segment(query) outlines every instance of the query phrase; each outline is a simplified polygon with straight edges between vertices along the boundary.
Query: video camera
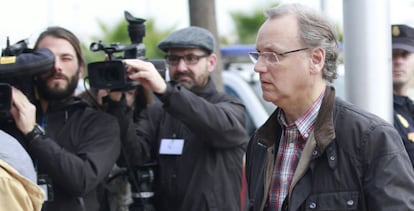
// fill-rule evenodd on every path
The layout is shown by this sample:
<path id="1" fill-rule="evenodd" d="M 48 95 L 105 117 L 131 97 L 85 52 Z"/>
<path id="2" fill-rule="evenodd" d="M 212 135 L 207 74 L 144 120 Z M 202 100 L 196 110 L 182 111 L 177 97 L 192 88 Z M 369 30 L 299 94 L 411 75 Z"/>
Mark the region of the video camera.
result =
<path id="1" fill-rule="evenodd" d="M 130 80 L 127 75 L 127 72 L 125 67 L 121 60 L 124 59 L 141 59 L 153 63 L 157 70 L 165 77 L 166 65 L 165 60 L 161 59 L 151 60 L 145 58 L 145 46 L 142 42 L 143 38 L 145 35 L 145 27 L 144 23 L 146 20 L 144 19 L 133 17 L 129 12 L 125 11 L 124 14 L 128 24 L 128 34 L 132 44 L 124 45 L 117 43 L 113 43 L 109 45 L 105 45 L 100 41 L 91 43 L 90 50 L 94 52 L 103 51 L 107 54 L 109 61 L 104 61 L 89 63 L 88 65 L 88 77 L 91 88 L 102 89 L 119 90 L 121 91 L 128 90 L 137 86 L 138 82 Z M 120 58 L 113 55 L 118 52 L 124 52 L 124 56 Z"/>
<path id="2" fill-rule="evenodd" d="M 2 121 L 7 120 L 8 122 L 11 118 L 9 111 L 11 107 L 11 85 L 21 90 L 32 103 L 35 101 L 35 94 L 33 82 L 35 76 L 46 72 L 53 67 L 55 58 L 52 52 L 48 49 L 39 49 L 35 50 L 28 48 L 28 40 L 22 40 L 10 46 L 9 38 L 7 38 L 6 48 L 2 49 L 2 53 L 0 59 L 0 120 Z"/>

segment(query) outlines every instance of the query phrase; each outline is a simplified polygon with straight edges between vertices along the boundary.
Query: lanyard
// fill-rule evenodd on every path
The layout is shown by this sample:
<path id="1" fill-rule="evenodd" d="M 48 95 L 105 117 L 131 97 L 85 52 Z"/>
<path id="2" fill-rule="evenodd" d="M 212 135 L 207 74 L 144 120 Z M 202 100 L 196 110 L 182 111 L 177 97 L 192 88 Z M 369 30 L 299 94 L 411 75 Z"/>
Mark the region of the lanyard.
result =
<path id="1" fill-rule="evenodd" d="M 47 125 L 46 120 L 46 115 L 43 115 L 41 119 L 40 125 L 46 130 Z"/>

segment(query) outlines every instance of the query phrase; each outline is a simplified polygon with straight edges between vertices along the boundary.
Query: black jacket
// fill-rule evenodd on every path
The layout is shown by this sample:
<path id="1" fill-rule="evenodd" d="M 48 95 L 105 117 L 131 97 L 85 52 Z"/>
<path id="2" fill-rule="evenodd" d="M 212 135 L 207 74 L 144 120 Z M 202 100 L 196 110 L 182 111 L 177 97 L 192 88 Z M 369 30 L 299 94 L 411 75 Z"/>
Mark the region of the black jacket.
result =
<path id="1" fill-rule="evenodd" d="M 316 121 L 314 131 L 315 145 L 309 153 L 309 165 L 297 168 L 295 173 L 303 172 L 291 190 L 284 203 L 283 210 L 295 211 L 300 210 L 352 210 L 365 211 L 414 210 L 414 172 L 399 135 L 392 125 L 373 115 L 335 97 L 333 87 L 327 87 L 323 101 Z M 246 172 L 248 184 L 250 203 L 250 210 L 255 211 L 261 210 L 262 205 L 266 211 L 268 195 L 268 191 L 264 189 L 266 169 L 270 168 L 269 172 L 273 172 L 273 167 L 264 165 L 269 161 L 267 157 L 275 160 L 275 155 L 271 154 L 272 148 L 277 150 L 282 130 L 276 120 L 276 111 L 263 126 L 259 129 L 250 142 L 247 150 L 246 161 Z M 302 153 L 301 161 L 305 154 Z"/>
<path id="2" fill-rule="evenodd" d="M 110 171 L 115 162 L 118 157 L 120 149 L 119 127 L 116 119 L 108 114 L 94 110 L 76 98 L 74 98 L 64 103 L 50 103 L 48 111 L 42 115 L 37 115 L 39 118 L 38 123 L 43 125 L 46 130 L 46 137 L 43 139 L 36 139 L 28 144 L 28 150 L 32 157 L 38 170 L 38 175 L 46 175 L 49 177 L 53 187 L 53 194 L 54 198 L 52 202 L 45 202 L 42 210 L 49 211 L 93 211 L 99 209 L 99 205 L 97 193 L 97 188 L 100 183 Z"/>
<path id="3" fill-rule="evenodd" d="M 397 130 L 401 136 L 405 147 L 412 163 L 414 164 L 414 105 L 413 101 L 409 98 L 405 96 L 399 96 L 393 95 L 394 115 L 394 126 Z"/>
<path id="4" fill-rule="evenodd" d="M 131 149 L 140 153 L 145 148 L 151 149 L 151 159 L 157 161 L 155 203 L 157 210 L 164 211 L 172 210 L 177 211 L 201 211 L 205 210 L 240 211 L 240 198 L 243 157 L 247 146 L 248 138 L 245 129 L 245 108 L 237 97 L 217 92 L 211 79 L 204 89 L 193 93 L 178 84 L 169 84 L 166 92 L 163 96 L 159 96 L 161 102 L 155 102 L 142 112 L 143 116 L 138 122 L 137 129 L 139 140 Z M 183 151 L 181 155 L 164 155 L 159 153 L 161 139 L 184 139 Z M 141 161 L 145 159 L 145 154 L 136 155 L 135 161 Z"/>

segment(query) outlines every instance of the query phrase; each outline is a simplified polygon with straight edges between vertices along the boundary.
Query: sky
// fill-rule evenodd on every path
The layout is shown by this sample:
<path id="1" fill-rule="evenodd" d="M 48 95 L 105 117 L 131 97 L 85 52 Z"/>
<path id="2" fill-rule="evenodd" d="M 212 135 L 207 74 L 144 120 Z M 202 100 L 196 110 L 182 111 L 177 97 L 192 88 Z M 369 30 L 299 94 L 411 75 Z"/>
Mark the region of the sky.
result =
<path id="1" fill-rule="evenodd" d="M 179 28 L 188 26 L 189 22 L 188 7 L 188 0 L 115 0 L 111 1 L 103 0 L 13 0 L 3 4 L 0 16 L 0 47 L 4 49 L 7 35 L 10 39 L 10 43 L 14 43 L 23 39 L 28 39 L 30 44 L 33 44 L 39 32 L 43 30 L 50 25 L 60 25 L 72 31 L 82 39 L 89 39 L 93 36 L 98 36 L 100 32 L 98 24 L 98 20 L 110 26 L 116 22 L 124 19 L 124 11 L 127 10 L 134 16 L 146 19 L 151 18 L 155 18 L 156 28 L 169 27 L 177 26 Z M 286 3 L 287 2 L 299 2 L 320 9 L 322 0 L 216 0 L 216 6 L 217 24 L 219 33 L 223 35 L 231 34 L 234 29 L 229 13 L 231 11 L 241 11 L 250 12 L 252 8 L 256 8 L 276 2 Z M 414 0 L 391 0 L 390 11 L 391 23 L 405 23 L 410 25 L 414 25 L 414 16 L 412 16 L 414 9 Z M 332 20 L 340 25 L 342 24 L 342 0 L 325 0 L 326 13 Z M 7 4 L 7 8 L 3 7 Z"/>

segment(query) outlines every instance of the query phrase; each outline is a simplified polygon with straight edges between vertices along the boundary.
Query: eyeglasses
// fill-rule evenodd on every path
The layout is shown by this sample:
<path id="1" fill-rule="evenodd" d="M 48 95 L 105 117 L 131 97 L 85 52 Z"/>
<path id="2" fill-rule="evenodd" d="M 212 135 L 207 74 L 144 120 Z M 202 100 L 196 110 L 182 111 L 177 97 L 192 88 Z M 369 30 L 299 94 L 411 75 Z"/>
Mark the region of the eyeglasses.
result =
<path id="1" fill-rule="evenodd" d="M 284 56 L 288 54 L 305 50 L 309 49 L 307 48 L 300 48 L 302 49 L 298 49 L 285 52 L 281 53 L 271 52 L 250 52 L 248 53 L 251 60 L 255 65 L 261 56 L 264 60 L 269 64 L 274 64 L 279 63 L 280 60 L 279 60 L 278 56 Z"/>
<path id="2" fill-rule="evenodd" d="M 178 65 L 181 59 L 183 59 L 186 65 L 192 65 L 197 64 L 200 59 L 203 58 L 210 56 L 208 54 L 200 55 L 188 54 L 183 56 L 173 55 L 166 55 L 165 58 L 166 59 L 168 64 L 173 66 Z"/>

